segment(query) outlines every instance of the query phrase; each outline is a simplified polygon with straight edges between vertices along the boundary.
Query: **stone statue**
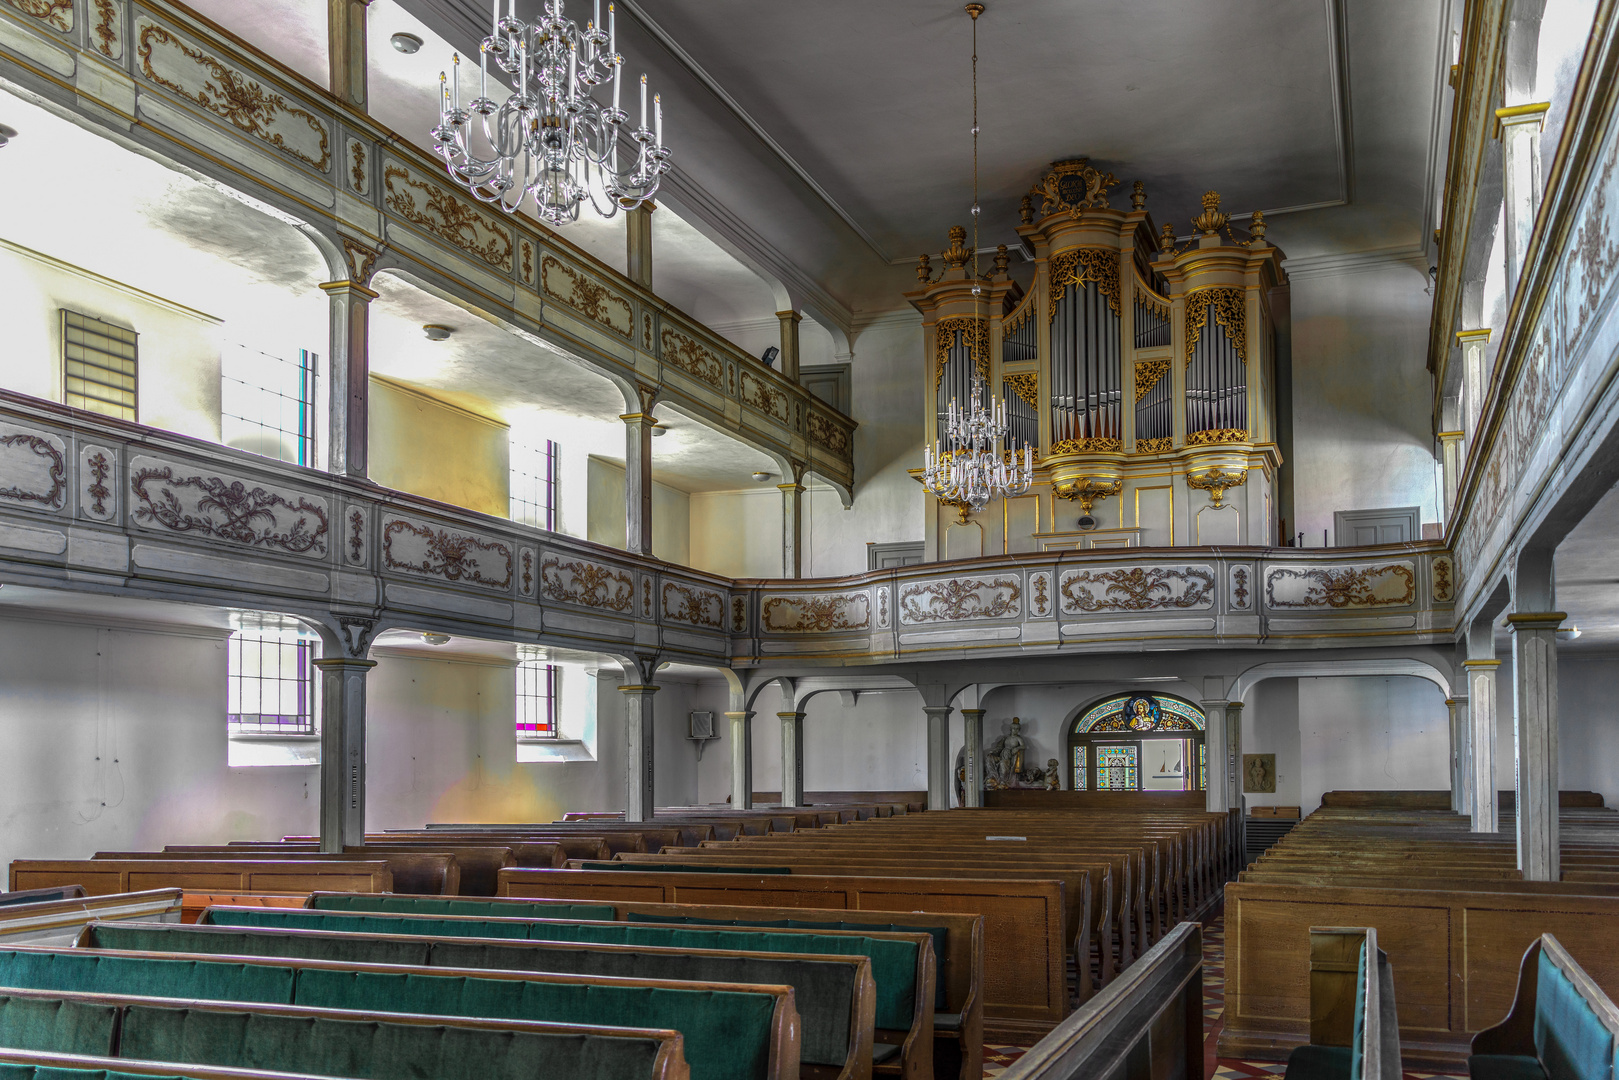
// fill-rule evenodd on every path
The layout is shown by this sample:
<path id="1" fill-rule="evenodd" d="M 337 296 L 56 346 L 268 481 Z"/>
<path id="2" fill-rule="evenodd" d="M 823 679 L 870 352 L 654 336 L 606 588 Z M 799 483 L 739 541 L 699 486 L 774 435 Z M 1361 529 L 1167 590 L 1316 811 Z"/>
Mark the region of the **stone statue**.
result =
<path id="1" fill-rule="evenodd" d="M 1024 767 L 1027 744 L 1022 735 L 1020 718 L 1014 717 L 1007 733 L 997 738 L 986 752 L 984 764 L 986 790 L 1021 788 L 1043 788 L 1047 785 L 1045 769 Z"/>
<path id="2" fill-rule="evenodd" d="M 1047 789 L 1055 791 L 1061 789 L 1058 758 L 1050 758 L 1045 773 L 1045 781 Z"/>

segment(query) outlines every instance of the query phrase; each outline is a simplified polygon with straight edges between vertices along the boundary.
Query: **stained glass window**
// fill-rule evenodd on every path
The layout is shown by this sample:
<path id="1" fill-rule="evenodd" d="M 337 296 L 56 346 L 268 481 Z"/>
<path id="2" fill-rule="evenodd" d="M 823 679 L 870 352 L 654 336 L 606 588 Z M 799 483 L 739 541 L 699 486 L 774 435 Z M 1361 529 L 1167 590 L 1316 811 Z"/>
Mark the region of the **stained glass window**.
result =
<path id="1" fill-rule="evenodd" d="M 1133 745 L 1123 746 L 1096 746 L 1097 790 L 1138 790 L 1138 748 Z"/>
<path id="2" fill-rule="evenodd" d="M 1074 749 L 1073 776 L 1072 790 L 1081 791 L 1088 789 L 1087 766 L 1087 748 L 1083 745 L 1076 745 Z"/>
<path id="3" fill-rule="evenodd" d="M 1207 790 L 1207 767 L 1206 744 L 1199 744 L 1199 785 L 1201 790 Z"/>

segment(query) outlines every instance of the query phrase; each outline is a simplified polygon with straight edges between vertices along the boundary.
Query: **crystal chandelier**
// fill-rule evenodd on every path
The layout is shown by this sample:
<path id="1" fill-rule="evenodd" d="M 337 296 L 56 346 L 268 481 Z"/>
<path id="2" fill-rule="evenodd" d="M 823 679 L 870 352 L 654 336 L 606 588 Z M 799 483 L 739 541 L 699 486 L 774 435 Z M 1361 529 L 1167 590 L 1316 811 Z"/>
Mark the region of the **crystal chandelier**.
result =
<path id="1" fill-rule="evenodd" d="M 1007 431 L 1005 403 L 990 393 L 981 374 L 977 371 L 972 342 L 967 342 L 967 362 L 975 364 L 969 403 L 962 409 L 953 396 L 947 406 L 944 439 L 924 448 L 923 486 L 933 496 L 961 507 L 963 520 L 968 509 L 979 511 L 991 498 L 1020 495 L 1031 487 L 1033 476 L 1032 446 L 1025 442 L 1020 465 L 1015 449 L 1002 453 L 999 446 Z M 972 292 L 975 308 L 983 291 L 977 263 L 979 213 L 977 164 L 979 135 L 976 66 L 976 20 L 985 8 L 978 2 L 965 6 L 973 21 L 972 80 L 973 98 L 973 199 Z"/>
<path id="2" fill-rule="evenodd" d="M 602 30 L 600 0 L 594 0 L 594 17 L 582 31 L 564 12 L 563 0 L 545 0 L 541 18 L 531 25 L 515 17 L 516 0 L 506 0 L 507 14 L 500 17 L 501 0 L 493 0 L 492 32 L 480 45 L 479 95 L 462 109 L 459 82 L 460 56 L 453 57 L 451 79 L 441 73 L 441 122 L 430 132 L 451 176 L 477 198 L 513 214 L 531 194 L 540 218 L 557 226 L 577 219 L 586 198 L 602 218 L 639 205 L 656 194 L 671 153 L 662 143 L 661 96 L 655 94 L 649 129 L 646 76 L 640 78 L 640 126 L 626 129 L 627 113 L 620 108 L 622 56 L 616 53 L 616 13 L 609 3 L 607 29 Z M 514 92 L 498 106 L 488 95 L 489 61 L 513 78 Z M 620 168 L 620 133 L 634 142 L 632 167 Z M 612 106 L 597 101 L 593 89 L 612 81 Z M 481 128 L 483 157 L 473 143 L 474 126 Z"/>

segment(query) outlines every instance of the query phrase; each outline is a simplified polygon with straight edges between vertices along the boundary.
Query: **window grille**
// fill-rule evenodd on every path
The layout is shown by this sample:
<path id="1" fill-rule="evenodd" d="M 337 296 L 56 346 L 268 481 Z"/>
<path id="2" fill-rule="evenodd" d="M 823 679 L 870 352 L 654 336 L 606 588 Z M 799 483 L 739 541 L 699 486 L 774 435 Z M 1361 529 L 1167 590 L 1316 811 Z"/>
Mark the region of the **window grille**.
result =
<path id="1" fill-rule="evenodd" d="M 519 740 L 553 739 L 557 737 L 556 708 L 560 678 L 557 667 L 539 660 L 521 660 L 516 668 L 516 735 Z"/>
<path id="2" fill-rule="evenodd" d="M 301 465 L 313 465 L 313 446 L 316 354 L 300 349 L 296 359 L 285 359 L 237 344 L 228 345 L 221 358 L 221 401 L 222 437 L 226 445 Z"/>
<path id="3" fill-rule="evenodd" d="M 64 387 L 64 402 L 70 406 L 129 421 L 137 420 L 137 333 L 77 312 L 61 308 Z"/>
<path id="4" fill-rule="evenodd" d="M 318 656 L 318 641 L 267 621 L 263 624 L 251 623 L 232 633 L 227 644 L 227 727 L 229 735 L 312 735 L 316 733 L 316 674 L 313 662 Z"/>
<path id="5" fill-rule="evenodd" d="M 510 516 L 513 521 L 547 530 L 555 529 L 557 447 L 553 441 L 547 440 L 531 443 L 513 437 L 509 446 L 510 466 Z"/>

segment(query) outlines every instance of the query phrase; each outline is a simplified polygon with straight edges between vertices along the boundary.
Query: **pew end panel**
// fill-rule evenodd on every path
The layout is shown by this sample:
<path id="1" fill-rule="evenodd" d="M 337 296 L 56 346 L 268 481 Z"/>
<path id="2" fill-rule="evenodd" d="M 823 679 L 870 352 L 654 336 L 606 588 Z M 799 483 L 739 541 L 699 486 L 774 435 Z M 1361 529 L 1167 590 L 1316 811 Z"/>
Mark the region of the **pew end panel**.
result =
<path id="1" fill-rule="evenodd" d="M 131 920 L 178 922 L 182 919 L 183 893 L 178 889 L 161 889 L 142 892 L 35 902 L 0 908 L 0 949 L 18 944 L 41 945 L 70 945 L 85 925 L 96 920 Z M 39 892 L 50 893 L 56 891 L 47 889 Z"/>
<path id="2" fill-rule="evenodd" d="M 1128 1080 L 1204 1080 L 1203 990 L 1203 951 L 1201 926 L 1184 921 L 1173 928 L 1135 963 L 1055 1028 L 1002 1074 L 1002 1080 L 1089 1080 L 1100 1077 Z"/>
<path id="3" fill-rule="evenodd" d="M 1472 1076 L 1484 1080 L 1530 1072 L 1533 1064 L 1554 1080 L 1591 1080 L 1612 1075 L 1613 1066 L 1619 1062 L 1619 1010 L 1553 935 L 1544 934 L 1530 944 L 1521 961 L 1512 1009 L 1501 1023 L 1481 1031 L 1473 1038 L 1468 1066 Z"/>

